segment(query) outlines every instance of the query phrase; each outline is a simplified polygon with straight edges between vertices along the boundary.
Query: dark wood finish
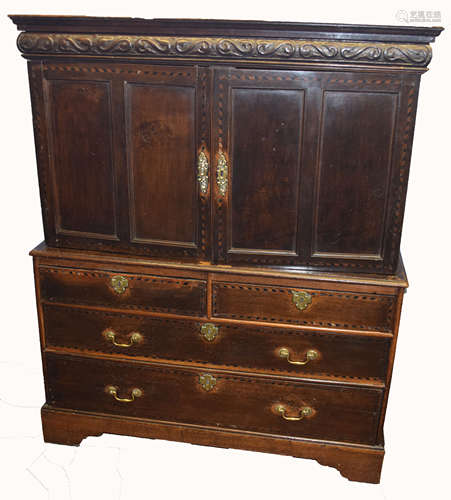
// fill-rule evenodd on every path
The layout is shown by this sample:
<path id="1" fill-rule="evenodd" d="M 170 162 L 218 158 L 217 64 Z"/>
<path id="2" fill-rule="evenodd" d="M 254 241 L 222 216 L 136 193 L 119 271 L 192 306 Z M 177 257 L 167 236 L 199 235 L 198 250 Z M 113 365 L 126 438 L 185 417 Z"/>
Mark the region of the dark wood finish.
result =
<path id="1" fill-rule="evenodd" d="M 366 41 L 371 40 L 378 40 L 398 42 L 417 42 L 424 43 L 433 42 L 444 28 L 438 27 L 365 25 L 328 23 L 313 23 L 261 21 L 190 19 L 155 19 L 83 16 L 9 15 L 20 31 L 79 33 L 134 33 L 143 34 L 152 33 L 166 35 L 176 33 L 183 35 L 217 35 L 219 31 L 229 36 L 237 36 L 241 34 L 247 36 L 275 36 L 288 37 L 293 36 L 323 39 L 341 39 Z"/>
<path id="2" fill-rule="evenodd" d="M 316 290 L 308 288 L 301 289 L 311 295 L 311 304 L 305 309 L 301 311 L 295 305 L 292 292 L 300 289 L 292 288 L 269 286 L 263 282 L 261 284 L 223 283 L 213 282 L 213 316 L 228 318 L 254 320 L 268 322 L 285 322 L 300 325 L 312 325 L 318 327 L 339 327 L 348 329 L 371 330 L 377 330 L 387 332 L 393 331 L 395 298 L 391 296 L 374 294 L 364 294 L 330 290 Z"/>
<path id="3" fill-rule="evenodd" d="M 117 293 L 112 286 L 112 278 L 119 275 L 116 273 L 92 271 L 88 269 L 71 269 L 51 267 L 40 267 L 41 295 L 43 299 L 52 302 L 73 303 L 89 305 L 116 307 L 127 309 L 139 309 L 163 312 L 172 312 L 184 315 L 204 315 L 206 307 L 206 285 L 204 281 L 188 279 L 164 278 L 157 276 L 145 276 L 123 273 L 119 274 L 128 280 L 128 285 L 123 293 Z"/>
<path id="4" fill-rule="evenodd" d="M 126 356 L 213 365 L 273 373 L 287 373 L 294 376 L 303 377 L 327 376 L 337 378 L 341 377 L 351 380 L 384 380 L 387 367 L 390 339 L 384 338 L 346 336 L 298 330 L 286 330 L 267 327 L 252 327 L 248 325 L 216 324 L 219 332 L 213 340 L 206 339 L 201 333 L 202 322 L 169 318 L 159 318 L 126 313 L 120 313 L 45 304 L 43 308 L 46 334 L 46 348 L 73 349 L 79 351 L 99 352 L 119 356 Z M 294 360 L 303 361 L 308 350 L 313 349 L 319 353 L 319 358 L 303 366 L 292 365 L 278 353 L 282 347 L 288 348 Z M 105 332 L 110 330 L 115 333 L 119 343 L 130 343 L 130 335 L 135 332 L 142 334 L 142 341 L 127 348 L 114 346 L 105 336 Z"/>
<path id="5" fill-rule="evenodd" d="M 331 287 L 331 282 L 336 289 L 361 292 L 378 291 L 384 294 L 396 295 L 399 288 L 407 288 L 409 285 L 401 257 L 397 271 L 394 275 L 384 276 L 376 274 L 342 273 L 335 273 L 320 271 L 305 271 L 294 269 L 269 269 L 265 267 L 224 266 L 212 265 L 207 262 L 196 263 L 165 261 L 154 259 L 128 256 L 125 259 L 123 254 L 116 254 L 51 247 L 42 241 L 37 247 L 30 251 L 30 255 L 37 258 L 42 265 L 57 265 L 63 267 L 81 267 L 95 269 L 114 269 L 118 272 L 135 272 L 145 274 L 155 274 L 169 276 L 184 276 L 193 278 L 206 279 L 207 273 L 217 281 L 230 281 L 233 275 L 233 282 L 259 282 L 284 284 L 288 286 L 302 283 L 305 287 L 327 289 Z"/>
<path id="6" fill-rule="evenodd" d="M 32 64 L 30 68 L 31 90 L 36 109 L 44 99 L 45 113 L 35 112 L 35 118 L 47 122 L 36 124 L 36 141 L 41 141 L 42 126 L 48 125 L 48 157 L 39 156 L 42 168 L 41 189 L 47 238 L 53 245 L 60 246 L 114 250 L 140 254 L 167 255 L 178 257 L 206 258 L 209 246 L 209 197 L 199 192 L 196 171 L 197 149 L 206 147 L 209 135 L 206 117 L 208 110 L 206 99 L 206 70 L 192 67 L 100 64 Z M 45 93 L 40 98 L 41 86 Z"/>
<path id="7" fill-rule="evenodd" d="M 116 221 L 117 213 L 115 179 L 112 149 L 111 87 L 107 81 L 92 82 L 87 79 L 78 81 L 62 80 L 46 81 L 52 149 L 55 207 L 56 234 L 76 234 L 81 237 L 97 236 L 107 239 L 117 239 Z"/>
<path id="8" fill-rule="evenodd" d="M 130 202 L 131 242 L 175 246 L 195 247 L 198 243 L 197 232 L 198 205 L 197 196 L 197 183 L 194 167 L 197 149 L 196 144 L 196 111 L 195 86 L 169 85 L 161 85 L 161 82 L 125 81 L 125 92 L 126 132 L 131 198 Z M 195 71 L 192 67 L 191 72 L 195 76 Z"/>
<path id="9" fill-rule="evenodd" d="M 289 438 L 248 432 L 239 432 L 229 429 L 222 429 L 148 420 L 126 417 L 120 417 L 75 411 L 56 409 L 44 405 L 42 412 L 42 421 L 45 442 L 70 445 L 79 445 L 82 440 L 89 436 L 98 436 L 104 433 L 163 439 L 224 448 L 234 448 L 287 455 L 302 458 L 313 459 L 324 465 L 336 468 L 345 477 L 352 481 L 379 483 L 384 454 L 383 448 L 375 446 L 350 445 Z"/>
<path id="10" fill-rule="evenodd" d="M 339 387 L 330 387 L 326 385 L 279 381 L 213 373 L 217 383 L 212 390 L 206 391 L 200 386 L 199 377 L 206 372 L 197 370 L 179 369 L 159 366 L 135 364 L 47 354 L 47 380 L 50 405 L 55 407 L 113 414 L 200 425 L 214 424 L 220 427 L 273 434 L 375 445 L 378 419 L 383 393 L 378 389 Z M 313 408 L 315 414 L 300 421 L 286 421 L 274 408 L 279 404 L 286 405 L 289 416 L 297 416 L 300 408 L 307 405 Z M 130 403 L 117 402 L 104 388 L 111 385 L 117 387 L 119 398 L 129 398 L 133 388 L 140 388 L 144 394 Z"/>
<path id="11" fill-rule="evenodd" d="M 294 88 L 274 88 L 274 78 L 270 78 L 266 86 L 261 85 L 257 88 L 230 87 L 229 93 L 230 103 L 230 128 L 231 132 L 229 157 L 233 169 L 228 227 L 229 231 L 228 244 L 229 252 L 263 252 L 267 251 L 294 254 L 297 244 L 298 185 L 300 174 L 300 153 L 303 136 L 301 124 L 304 120 L 304 91 Z M 278 206 L 277 212 L 268 210 L 268 187 L 272 196 L 272 202 Z M 251 128 L 247 120 L 248 116 L 254 116 L 255 122 Z"/>
<path id="12" fill-rule="evenodd" d="M 47 405 L 43 411 L 44 437 L 51 442 L 78 444 L 86 435 L 119 431 L 114 419 L 126 424 L 122 433 L 134 435 L 134 423 L 138 422 L 143 435 L 177 439 L 177 429 L 198 429 L 189 442 L 204 443 L 197 433 L 211 433 L 213 423 L 221 422 L 224 434 L 223 442 L 233 446 L 233 437 L 247 439 L 244 448 L 318 458 L 320 462 L 335 466 L 347 477 L 370 482 L 378 481 L 383 457 L 381 428 L 388 394 L 386 383 L 392 368 L 394 349 L 392 339 L 397 332 L 400 310 L 398 296 L 407 284 L 403 272 L 391 278 L 370 277 L 342 275 L 337 281 L 327 273 L 273 272 L 232 268 L 209 266 L 189 264 L 160 263 L 117 256 L 114 260 L 103 254 L 46 248 L 42 246 L 34 251 L 41 327 Z M 274 287 L 275 283 L 316 285 L 319 293 L 328 292 L 332 283 L 341 294 L 352 296 L 360 292 L 395 301 L 393 333 L 324 327 L 269 324 L 264 322 L 210 317 L 214 313 L 213 304 L 206 308 L 207 315 L 204 319 L 146 309 L 147 302 L 136 303 L 150 290 L 144 281 L 150 277 L 161 282 L 178 281 L 177 275 L 190 282 L 199 283 L 210 292 L 213 286 L 231 282 L 227 278 L 236 280 L 234 286 L 251 281 L 257 287 Z M 161 405 L 151 406 L 161 414 L 151 413 L 144 400 L 138 398 L 140 406 L 129 411 L 129 403 L 120 403 L 117 411 L 109 399 L 95 394 L 106 374 L 115 384 L 124 383 L 118 397 L 126 397 L 137 379 L 143 382 L 145 393 L 159 390 Z M 280 425 L 272 405 L 267 402 L 277 394 L 281 395 L 289 413 L 303 404 L 311 404 L 317 411 L 312 419 L 318 417 L 320 408 L 324 420 L 317 420 L 306 430 L 296 431 L 295 422 L 283 422 L 289 429 Z M 279 347 L 289 347 L 294 354 L 315 347 L 320 353 L 316 368 L 285 366 L 286 361 L 276 355 Z M 113 292 L 108 289 L 110 277 L 118 274 L 138 279 L 130 281 L 130 298 L 111 300 Z M 113 328 L 118 342 L 127 343 L 131 330 L 138 330 L 144 337 L 143 342 L 127 350 L 109 345 L 103 335 L 106 328 Z M 219 326 L 219 336 L 211 343 L 200 337 L 199 328 L 206 321 Z M 212 391 L 207 392 L 199 387 L 199 374 L 211 374 L 218 380 Z M 67 295 L 56 301 L 48 300 L 58 294 L 46 292 L 46 271 L 50 271 L 50 281 L 58 277 L 50 288 Z M 59 430 L 76 409 L 73 432 L 63 435 Z M 350 454 L 350 442 L 372 444 Z M 320 441 L 321 453 L 308 441 L 302 440 L 303 435 Z M 182 410 L 182 416 L 170 417 L 175 401 Z M 284 445 L 283 439 L 289 439 L 290 447 L 299 447 L 295 453 Z M 197 421 L 193 409 L 205 408 Z M 90 297 L 102 303 L 84 305 Z M 330 440 L 342 442 L 337 456 L 337 444 L 329 444 Z M 242 411 L 248 416 L 244 422 L 237 414 Z M 258 410 L 261 406 L 265 412 L 262 421 Z M 361 458 L 364 462 L 363 470 L 356 464 Z M 78 280 L 85 285 L 78 288 L 73 284 Z M 166 434 L 169 419 L 171 430 Z"/>
<path id="13" fill-rule="evenodd" d="M 396 165 L 405 152 L 412 128 L 418 79 L 413 75 L 402 77 L 392 72 L 379 72 L 376 76 L 362 72 L 347 72 L 341 73 L 244 69 L 216 69 L 215 73 L 213 135 L 214 158 L 223 151 L 228 158 L 230 187 L 224 197 L 216 193 L 214 228 L 215 232 L 215 258 L 220 262 L 253 265 L 281 265 L 360 270 L 379 272 L 394 272 L 397 266 L 402 215 L 398 206 L 405 201 L 399 198 L 400 183 L 405 182 L 406 166 L 404 161 L 401 173 Z M 255 116 L 255 126 L 246 127 L 244 116 Z M 406 135 L 400 136 L 401 125 Z"/>
<path id="14" fill-rule="evenodd" d="M 363 89 L 352 91 L 325 91 L 322 100 L 322 129 L 319 136 L 320 148 L 318 161 L 317 196 L 315 201 L 313 255 L 326 257 L 330 254 L 354 254 L 381 260 L 384 231 L 384 220 L 388 189 L 391 158 L 394 136 L 397 105 L 397 93 L 368 92 Z"/>
<path id="15" fill-rule="evenodd" d="M 404 291 L 408 285 L 399 252 L 420 77 L 433 57 L 430 45 L 443 29 L 435 28 L 247 21 L 142 19 L 11 15 L 20 30 L 17 45 L 28 65 L 45 242 L 33 251 L 46 400 L 41 414 L 45 441 L 76 445 L 86 436 L 107 432 L 309 457 L 335 468 L 351 480 L 379 482 L 383 456 L 383 431 Z M 292 292 L 311 294 L 311 304 L 297 309 Z M 304 406 L 313 408 L 301 421 L 284 417 L 297 417 Z M 206 322 L 217 329 L 215 337 L 204 336 Z M 312 348 L 318 355 L 303 364 Z M 211 386 L 201 386 L 210 376 Z"/>
<path id="16" fill-rule="evenodd" d="M 394 274 L 397 267 L 420 75 L 431 59 L 430 43 L 441 29 L 295 24 L 285 31 L 280 23 L 187 22 L 162 20 L 111 20 L 112 26 L 128 26 L 130 30 L 111 36 L 107 19 L 60 18 L 69 31 L 62 35 L 52 17 L 11 16 L 21 26 L 38 28 L 19 35 L 18 46 L 31 61 L 30 78 L 46 241 L 55 246 L 217 263 L 289 267 Z M 228 190 L 223 196 L 217 191 L 215 170 L 222 152 L 228 163 Z M 197 160 L 201 151 L 209 163 L 205 190 L 199 190 Z M 274 38 L 256 39 L 258 32 Z M 192 30 L 202 24 L 196 38 Z M 67 54 L 77 57 L 67 62 Z M 246 25 L 250 31 L 242 38 Z M 209 35 L 216 25 L 215 37 Z"/>

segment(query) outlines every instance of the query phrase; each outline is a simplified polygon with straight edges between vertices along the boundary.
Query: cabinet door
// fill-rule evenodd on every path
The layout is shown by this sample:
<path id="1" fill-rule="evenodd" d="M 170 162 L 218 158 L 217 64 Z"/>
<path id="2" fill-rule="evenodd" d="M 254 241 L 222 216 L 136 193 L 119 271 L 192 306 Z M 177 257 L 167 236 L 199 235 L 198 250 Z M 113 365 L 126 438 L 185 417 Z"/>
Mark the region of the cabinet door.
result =
<path id="1" fill-rule="evenodd" d="M 215 251 L 218 262 L 237 262 L 271 264 L 297 264 L 304 259 L 301 232 L 301 167 L 304 162 L 309 162 L 311 137 L 306 126 L 313 115 L 309 105 L 309 73 L 289 71 L 243 70 L 226 68 L 215 70 L 213 139 L 215 176 Z"/>
<path id="2" fill-rule="evenodd" d="M 126 155 L 129 188 L 130 243 L 150 254 L 165 257 L 191 257 L 206 258 L 208 249 L 209 193 L 209 157 L 207 148 L 209 143 L 209 125 L 207 119 L 207 69 L 195 67 L 175 67 L 155 66 L 147 72 L 138 72 L 132 75 L 127 75 L 124 84 Z"/>
<path id="3" fill-rule="evenodd" d="M 43 65 L 43 87 L 34 84 L 35 116 L 39 116 L 41 100 L 40 90 L 45 97 L 49 152 L 48 181 L 41 175 L 41 184 L 47 188 L 43 194 L 45 208 L 44 213 L 47 241 L 58 246 L 117 251 L 160 257 L 191 258 L 205 258 L 208 252 L 209 230 L 209 134 L 207 89 L 208 85 L 208 70 L 194 66 L 87 63 L 65 64 L 59 63 Z M 202 174 L 198 182 L 198 164 L 200 157 Z"/>
<path id="4" fill-rule="evenodd" d="M 219 262 L 233 263 L 302 266 L 329 269 L 394 273 L 398 261 L 400 231 L 402 220 L 419 76 L 402 77 L 390 71 L 374 73 L 246 70 L 226 68 L 215 70 L 214 89 L 213 132 L 215 179 L 215 253 Z"/>

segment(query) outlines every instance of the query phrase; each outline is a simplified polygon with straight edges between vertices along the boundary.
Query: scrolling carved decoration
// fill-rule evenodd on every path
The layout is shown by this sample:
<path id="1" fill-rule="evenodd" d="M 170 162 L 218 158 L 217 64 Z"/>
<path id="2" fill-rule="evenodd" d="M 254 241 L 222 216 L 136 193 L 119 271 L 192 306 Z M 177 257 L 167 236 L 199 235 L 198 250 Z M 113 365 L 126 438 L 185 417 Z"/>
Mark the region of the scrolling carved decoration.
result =
<path id="1" fill-rule="evenodd" d="M 426 67 L 431 60 L 432 52 L 429 44 L 399 44 L 372 42 L 353 42 L 271 39 L 196 37 L 165 37 L 120 35 L 64 34 L 32 33 L 26 32 L 20 34 L 17 41 L 18 49 L 25 54 L 34 54 L 61 55 L 68 54 L 106 56 L 123 56 L 141 58 L 173 57 L 178 58 L 223 58 L 261 60 L 269 59 L 302 62 L 315 62 L 356 63 L 370 65 L 388 65 Z"/>

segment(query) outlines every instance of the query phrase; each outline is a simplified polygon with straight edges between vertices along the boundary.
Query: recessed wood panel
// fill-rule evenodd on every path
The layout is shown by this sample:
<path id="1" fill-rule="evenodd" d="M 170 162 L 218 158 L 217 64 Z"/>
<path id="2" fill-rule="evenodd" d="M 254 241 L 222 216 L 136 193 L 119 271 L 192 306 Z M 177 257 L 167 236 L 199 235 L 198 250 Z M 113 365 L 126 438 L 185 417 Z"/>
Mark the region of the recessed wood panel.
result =
<path id="1" fill-rule="evenodd" d="M 347 255 L 351 258 L 381 258 L 390 170 L 391 155 L 394 131 L 397 102 L 397 94 L 389 93 L 346 91 L 326 91 L 323 96 L 322 127 L 320 141 L 320 152 L 317 176 L 316 207 L 314 214 L 313 255 L 332 257 L 334 253 L 341 258 Z"/>
<path id="2" fill-rule="evenodd" d="M 108 82 L 54 80 L 48 82 L 48 91 L 51 121 L 51 129 L 52 159 L 54 179 L 56 210 L 55 214 L 57 233 L 116 239 L 115 176 L 112 160 L 112 132 L 110 86 Z"/>
<path id="3" fill-rule="evenodd" d="M 132 233 L 132 241 L 147 243 L 161 243 L 188 246 L 196 246 L 196 222 L 197 218 L 196 197 L 195 96 L 195 87 L 127 83 L 126 89 L 127 141 L 131 196 L 130 204 Z"/>
<path id="4" fill-rule="evenodd" d="M 293 89 L 233 88 L 231 98 L 231 145 L 232 183 L 230 233 L 230 243 L 231 251 L 247 250 L 292 253 L 296 252 L 300 158 L 304 91 Z"/>

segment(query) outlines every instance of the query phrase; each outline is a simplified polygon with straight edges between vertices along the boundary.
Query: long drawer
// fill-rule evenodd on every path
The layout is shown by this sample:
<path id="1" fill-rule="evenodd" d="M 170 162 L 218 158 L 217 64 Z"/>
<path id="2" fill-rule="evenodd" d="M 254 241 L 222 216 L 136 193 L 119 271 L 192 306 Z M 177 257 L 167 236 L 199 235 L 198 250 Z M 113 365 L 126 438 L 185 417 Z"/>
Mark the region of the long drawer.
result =
<path id="1" fill-rule="evenodd" d="M 356 330 L 370 330 L 386 332 L 393 332 L 395 297 L 390 295 L 382 295 L 371 293 L 361 293 L 325 290 L 306 289 L 226 282 L 213 282 L 213 316 L 224 318 L 296 324 L 301 325 L 311 325 L 319 327 L 331 327 Z"/>
<path id="2" fill-rule="evenodd" d="M 46 362 L 48 403 L 54 407 L 151 419 L 206 426 L 212 426 L 280 435 L 369 444 L 375 444 L 377 423 L 381 407 L 382 390 L 356 387 L 333 386 L 322 383 L 304 383 L 230 374 L 207 372 L 198 369 L 176 368 L 160 365 L 101 360 L 47 353 Z"/>
<path id="3" fill-rule="evenodd" d="M 43 308 L 47 347 L 73 349 L 111 354 L 157 358 L 168 360 L 215 364 L 226 368 L 237 367 L 261 371 L 280 372 L 298 376 L 322 375 L 355 379 L 384 379 L 388 358 L 390 339 L 338 334 L 310 332 L 288 329 L 170 319 L 152 317 L 145 315 L 118 313 L 45 304 Z"/>
<path id="4" fill-rule="evenodd" d="M 206 282 L 202 280 L 121 273 L 82 269 L 72 269 L 56 267 L 47 267 L 41 266 L 39 272 L 42 299 L 52 302 L 73 303 L 79 304 L 132 309 L 138 309 L 185 315 L 201 316 L 205 315 L 206 305 Z"/>

